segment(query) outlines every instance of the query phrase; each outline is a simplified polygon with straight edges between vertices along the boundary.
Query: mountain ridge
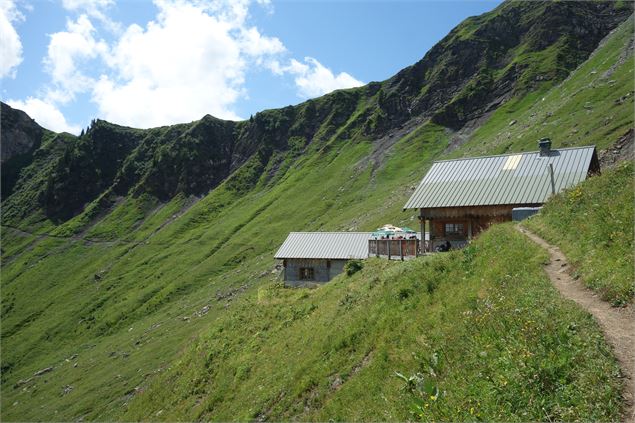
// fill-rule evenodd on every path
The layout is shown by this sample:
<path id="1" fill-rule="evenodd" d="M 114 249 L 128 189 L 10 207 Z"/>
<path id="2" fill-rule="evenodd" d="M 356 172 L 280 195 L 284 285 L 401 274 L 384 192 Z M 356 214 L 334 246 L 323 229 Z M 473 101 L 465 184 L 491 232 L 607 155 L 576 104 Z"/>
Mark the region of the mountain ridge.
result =
<path id="1" fill-rule="evenodd" d="M 378 157 L 400 137 L 406 135 L 428 119 L 454 132 L 464 129 L 518 93 L 541 86 L 549 86 L 561 80 L 590 54 L 604 36 L 632 12 L 628 7 L 620 9 L 607 2 L 557 5 L 547 2 L 521 3 L 507 2 L 480 16 L 466 19 L 438 43 L 418 62 L 402 70 L 384 82 L 374 82 L 359 88 L 337 91 L 298 105 L 263 111 L 245 121 L 224 121 L 208 115 L 192 123 L 140 130 L 117 125 L 100 120 L 94 121 L 83 136 L 76 139 L 66 138 L 67 147 L 61 157 L 51 153 L 49 160 L 58 161 L 52 171 L 40 178 L 48 181 L 34 201 L 5 201 L 5 218 L 13 224 L 42 208 L 44 216 L 60 224 L 81 213 L 89 203 L 99 199 L 99 210 L 113 206 L 116 196 L 150 194 L 165 203 L 178 194 L 201 196 L 213 189 L 248 161 L 261 172 L 267 167 L 276 174 L 275 165 L 269 162 L 276 152 L 296 157 L 313 144 L 325 149 L 330 139 L 372 139 L 379 145 Z M 2 178 L 12 182 L 3 188 L 3 199 L 10 197 L 15 185 L 19 183 L 19 173 L 28 162 L 16 168 L 8 166 Z M 15 144 L 10 136 L 4 144 Z M 3 104 L 6 116 L 11 111 Z M 550 49 L 554 51 L 551 56 L 544 54 Z"/>

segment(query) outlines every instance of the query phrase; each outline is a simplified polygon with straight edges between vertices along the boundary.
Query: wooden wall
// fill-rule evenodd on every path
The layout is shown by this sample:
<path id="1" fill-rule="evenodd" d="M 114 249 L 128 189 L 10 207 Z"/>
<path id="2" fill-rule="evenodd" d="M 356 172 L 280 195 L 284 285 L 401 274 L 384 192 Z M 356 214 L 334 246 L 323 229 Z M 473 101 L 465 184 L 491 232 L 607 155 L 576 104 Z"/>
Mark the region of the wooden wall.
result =
<path id="1" fill-rule="evenodd" d="M 518 207 L 538 207 L 542 204 L 519 204 L 517 205 L 500 205 L 482 206 L 460 207 L 430 208 L 432 209 L 420 209 L 420 213 L 427 219 L 446 218 L 488 218 L 502 216 L 509 216 L 510 221 L 511 218 L 512 209 Z"/>
<path id="2" fill-rule="evenodd" d="M 523 204 L 519 205 L 503 205 L 443 208 L 425 209 L 420 209 L 420 216 L 429 223 L 432 249 L 448 240 L 454 248 L 464 245 L 466 241 L 477 235 L 493 224 L 512 220 L 512 209 L 516 207 L 537 207 L 541 204 Z M 446 223 L 463 223 L 463 232 L 456 234 L 445 234 L 445 228 Z"/>

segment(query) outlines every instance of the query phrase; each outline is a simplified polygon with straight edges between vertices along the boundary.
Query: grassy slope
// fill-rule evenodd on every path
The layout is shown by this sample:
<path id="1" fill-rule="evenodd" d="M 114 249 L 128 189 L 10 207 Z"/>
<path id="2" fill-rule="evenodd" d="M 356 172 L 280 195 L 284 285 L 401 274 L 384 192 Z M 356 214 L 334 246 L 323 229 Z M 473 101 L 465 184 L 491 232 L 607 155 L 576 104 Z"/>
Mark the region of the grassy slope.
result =
<path id="1" fill-rule="evenodd" d="M 342 274 L 334 282 L 315 290 L 289 290 L 276 283 L 267 283 L 245 297 L 233 311 L 211 324 L 170 369 L 153 383 L 148 391 L 139 396 L 124 419 L 199 420 L 248 420 L 265 417 L 270 420 L 406 420 L 412 418 L 411 409 L 421 420 L 478 420 L 533 421 L 560 420 L 615 420 L 618 416 L 619 380 L 615 362 L 593 319 L 570 302 L 563 301 L 541 270 L 547 254 L 521 236 L 509 224 L 492 229 L 466 250 L 399 264 L 374 259 L 367 261 L 365 270 L 349 278 Z M 396 370 L 409 376 L 420 372 L 423 382 L 410 393 L 395 375 Z"/>
<path id="2" fill-rule="evenodd" d="M 259 275 L 273 268 L 272 250 L 280 244 L 289 230 L 332 228 L 345 229 L 357 219 L 365 227 L 376 226 L 384 221 L 387 210 L 373 207 L 386 201 L 404 178 L 390 166 L 372 177 L 369 166 L 350 166 L 367 157 L 371 147 L 369 143 L 335 146 L 331 151 L 313 155 L 275 186 L 254 191 L 242 197 L 223 187 L 196 204 L 184 215 L 147 240 L 152 231 L 144 224 L 121 240 L 105 244 L 49 239 L 28 246 L 22 254 L 9 257 L 3 269 L 3 331 L 3 344 L 12 346 L 3 350 L 3 364 L 13 370 L 3 383 L 3 414 L 8 419 L 39 419 L 58 411 L 57 418 L 66 420 L 81 416 L 103 419 L 114 418 L 128 399 L 126 394 L 159 368 L 166 366 L 191 335 L 225 312 L 226 301 L 217 301 L 217 292 L 224 294 L 245 285 L 252 290 L 260 280 Z M 51 365 L 57 366 L 53 372 L 28 384 L 26 390 L 11 388 L 15 382 Z M 443 137 L 445 133 L 432 128 L 420 131 L 425 135 L 408 146 L 423 155 L 432 135 Z M 400 155 L 391 164 L 416 179 L 417 164 Z M 88 233 L 117 231 L 119 222 L 106 218 Z M 210 304 L 212 308 L 204 317 L 193 317 L 189 322 L 182 319 Z M 73 367 L 63 360 L 79 352 L 78 368 Z M 135 211 L 134 199 L 128 199 L 118 207 Z M 62 396 L 62 388 L 72 385 L 74 391 Z M 325 182 L 323 174 L 334 175 Z M 164 209 L 179 208 L 170 203 Z M 162 325 L 157 329 L 150 329 L 157 323 Z M 45 405 L 42 410 L 33 403 Z M 16 237 L 9 229 L 7 236 Z"/>
<path id="3" fill-rule="evenodd" d="M 528 221 L 526 225 L 550 241 L 560 246 L 565 253 L 572 261 L 576 273 L 587 285 L 601 294 L 602 298 L 616 305 L 622 305 L 632 302 L 635 291 L 633 230 L 635 226 L 634 217 L 634 200 L 635 185 L 633 179 L 633 162 L 624 162 L 616 168 L 605 172 L 602 177 L 592 178 L 572 189 L 557 196 L 548 203 L 540 214 Z"/>
<path id="4" fill-rule="evenodd" d="M 109 241 L 97 243 L 66 239 L 22 237 L 8 229 L 3 230 L 2 301 L 2 420 L 70 420 L 83 416 L 87 419 L 114 419 L 123 412 L 138 386 L 144 387 L 152 376 L 163 371 L 201 329 L 234 315 L 235 297 L 253 298 L 261 282 L 267 279 L 274 264 L 272 253 L 291 230 L 367 230 L 387 222 L 413 224 L 413 214 L 400 212 L 406 199 L 433 159 L 441 156 L 448 143 L 448 133 L 442 128 L 426 123 L 414 133 L 396 143 L 383 165 L 376 167 L 367 159 L 374 146 L 367 140 L 336 140 L 296 161 L 275 185 L 264 179 L 249 192 L 235 192 L 229 181 L 184 212 L 189 200 L 181 197 L 151 213 L 144 198 L 125 198 L 114 211 L 83 235 Z M 505 151 L 493 135 L 509 117 L 509 106 L 494 113 L 475 136 L 452 154 Z M 561 89 L 573 90 L 577 74 L 586 79 L 586 72 L 577 72 L 567 82 L 545 95 L 544 107 L 554 107 L 553 117 L 566 118 L 567 110 L 559 106 Z M 534 149 L 537 134 L 517 123 L 512 129 L 521 136 L 510 149 Z M 615 84 L 632 83 L 633 62 L 628 60 L 614 71 Z M 514 113 L 530 115 L 535 105 L 530 98 L 514 103 Z M 14 389 L 15 383 L 50 365 L 56 369 Z M 609 66 L 616 46 L 610 45 L 593 57 Z M 579 122 L 599 129 L 604 116 L 592 112 Z M 596 110 L 610 110 L 614 102 L 612 96 L 598 97 Z M 622 46 L 632 28 L 617 34 L 617 46 Z M 196 315 L 206 304 L 212 306 L 206 315 Z M 571 144 L 588 144 L 589 139 L 572 139 Z M 68 394 L 62 394 L 65 386 L 74 387 Z M 597 92 L 587 86 L 583 92 Z M 66 362 L 75 353 L 79 357 Z"/>

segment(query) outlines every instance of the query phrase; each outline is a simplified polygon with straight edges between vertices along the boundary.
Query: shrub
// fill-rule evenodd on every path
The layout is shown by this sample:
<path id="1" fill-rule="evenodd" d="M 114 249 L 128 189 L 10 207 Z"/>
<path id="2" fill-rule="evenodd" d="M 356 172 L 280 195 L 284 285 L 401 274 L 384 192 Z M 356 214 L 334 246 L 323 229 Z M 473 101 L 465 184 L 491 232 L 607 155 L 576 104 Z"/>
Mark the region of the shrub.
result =
<path id="1" fill-rule="evenodd" d="M 360 260 L 349 260 L 346 264 L 344 268 L 345 272 L 346 272 L 347 276 L 351 276 L 359 271 L 363 269 L 363 262 Z"/>

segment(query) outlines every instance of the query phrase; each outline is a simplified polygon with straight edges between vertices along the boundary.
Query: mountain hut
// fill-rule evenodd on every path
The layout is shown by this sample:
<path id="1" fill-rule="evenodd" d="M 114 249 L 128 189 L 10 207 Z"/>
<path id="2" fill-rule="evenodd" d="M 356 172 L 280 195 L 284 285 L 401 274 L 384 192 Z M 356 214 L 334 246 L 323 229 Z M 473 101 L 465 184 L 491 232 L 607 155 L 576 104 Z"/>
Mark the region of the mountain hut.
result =
<path id="1" fill-rule="evenodd" d="M 434 251 L 435 247 L 449 241 L 453 248 L 464 246 L 467 241 L 494 223 L 521 219 L 537 212 L 550 196 L 574 186 L 591 175 L 600 171 L 598 157 L 594 146 L 574 148 L 551 149 L 551 141 L 545 138 L 539 141 L 539 151 L 491 156 L 438 161 L 434 163 L 405 205 L 404 209 L 418 209 L 422 233 L 428 222 L 430 242 L 426 244 L 428 251 Z"/>
<path id="2" fill-rule="evenodd" d="M 342 272 L 347 261 L 353 259 L 364 259 L 368 257 L 368 243 L 371 236 L 371 232 L 291 232 L 273 258 L 283 260 L 285 285 L 294 286 L 308 286 L 330 281 L 334 277 Z"/>

